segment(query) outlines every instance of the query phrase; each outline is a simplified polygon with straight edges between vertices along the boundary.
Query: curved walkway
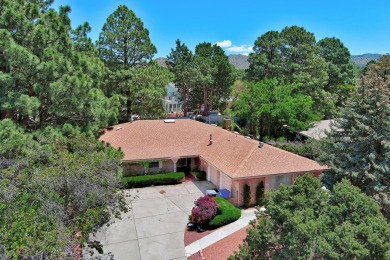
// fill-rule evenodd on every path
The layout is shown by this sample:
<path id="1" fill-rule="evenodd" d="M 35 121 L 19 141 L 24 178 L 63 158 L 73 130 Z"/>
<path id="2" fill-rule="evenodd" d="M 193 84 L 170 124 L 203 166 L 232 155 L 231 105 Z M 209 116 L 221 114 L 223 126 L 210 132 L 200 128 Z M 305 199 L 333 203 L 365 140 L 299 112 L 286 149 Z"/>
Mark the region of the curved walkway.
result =
<path id="1" fill-rule="evenodd" d="M 188 257 L 204 249 L 217 242 L 230 235 L 247 226 L 249 222 L 255 218 L 255 209 L 249 209 L 247 210 L 243 210 L 240 219 L 223 227 L 222 227 L 208 235 L 196 241 L 185 247 L 186 257 Z"/>

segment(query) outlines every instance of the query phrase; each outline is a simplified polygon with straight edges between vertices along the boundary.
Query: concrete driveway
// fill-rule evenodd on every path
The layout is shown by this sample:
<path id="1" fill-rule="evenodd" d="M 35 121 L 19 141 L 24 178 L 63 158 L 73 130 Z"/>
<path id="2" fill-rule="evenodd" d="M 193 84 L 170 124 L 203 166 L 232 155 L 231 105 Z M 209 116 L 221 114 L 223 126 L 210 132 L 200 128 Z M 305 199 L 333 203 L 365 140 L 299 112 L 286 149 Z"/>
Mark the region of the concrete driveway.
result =
<path id="1" fill-rule="evenodd" d="M 123 260 L 182 259 L 186 259 L 184 245 L 184 229 L 195 200 L 204 194 L 205 190 L 215 188 L 211 183 L 204 181 L 195 181 L 191 182 L 186 182 L 176 185 L 160 186 L 126 190 L 125 193 L 130 196 L 126 199 L 131 206 L 131 210 L 122 216 L 122 220 L 117 220 L 111 225 L 100 230 L 93 239 L 99 240 L 103 245 L 104 253 L 111 252 L 115 260 Z"/>

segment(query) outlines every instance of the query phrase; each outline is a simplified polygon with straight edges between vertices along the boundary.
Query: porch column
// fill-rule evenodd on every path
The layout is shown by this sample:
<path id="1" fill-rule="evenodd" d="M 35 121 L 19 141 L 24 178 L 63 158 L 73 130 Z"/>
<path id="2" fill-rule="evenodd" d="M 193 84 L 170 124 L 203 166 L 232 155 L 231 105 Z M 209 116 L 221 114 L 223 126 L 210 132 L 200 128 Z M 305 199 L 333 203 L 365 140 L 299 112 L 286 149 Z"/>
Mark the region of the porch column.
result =
<path id="1" fill-rule="evenodd" d="M 210 181 L 211 179 L 211 173 L 210 166 L 211 165 L 207 164 L 208 165 L 207 170 L 207 180 Z"/>
<path id="2" fill-rule="evenodd" d="M 173 172 L 177 172 L 177 161 L 180 159 L 178 158 L 171 158 L 172 162 L 173 160 L 174 166 Z"/>
<path id="3" fill-rule="evenodd" d="M 270 178 L 269 176 L 265 176 L 264 181 L 264 193 L 267 193 L 270 189 L 270 185 L 269 181 L 270 183 Z"/>

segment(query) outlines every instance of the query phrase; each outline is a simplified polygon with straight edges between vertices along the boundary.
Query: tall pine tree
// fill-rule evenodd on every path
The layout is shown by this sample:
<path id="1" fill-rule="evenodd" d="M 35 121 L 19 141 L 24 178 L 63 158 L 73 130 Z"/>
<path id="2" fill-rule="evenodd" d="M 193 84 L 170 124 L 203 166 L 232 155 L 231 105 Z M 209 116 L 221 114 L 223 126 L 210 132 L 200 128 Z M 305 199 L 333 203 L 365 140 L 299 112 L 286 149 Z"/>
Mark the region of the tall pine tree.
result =
<path id="1" fill-rule="evenodd" d="M 383 78 L 377 73 L 384 70 L 369 69 L 367 73 L 362 79 L 360 85 L 339 116 L 328 136 L 329 138 L 323 140 L 323 153 L 319 160 L 332 168 L 324 176 L 323 180 L 330 186 L 344 178 L 350 180 L 352 184 L 359 187 L 365 193 L 374 197 L 383 206 L 382 210 L 388 210 L 390 203 L 390 81 Z"/>

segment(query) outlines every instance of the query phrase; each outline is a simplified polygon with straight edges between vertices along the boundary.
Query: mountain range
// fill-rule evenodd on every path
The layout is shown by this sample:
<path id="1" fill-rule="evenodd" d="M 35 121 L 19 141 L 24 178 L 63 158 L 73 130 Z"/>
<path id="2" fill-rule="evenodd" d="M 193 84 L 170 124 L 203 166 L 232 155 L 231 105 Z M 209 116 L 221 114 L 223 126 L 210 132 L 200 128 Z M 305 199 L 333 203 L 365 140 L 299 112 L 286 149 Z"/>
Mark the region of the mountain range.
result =
<path id="1" fill-rule="evenodd" d="M 232 54 L 228 56 L 229 61 L 236 69 L 243 70 L 249 68 L 248 56 L 243 55 L 239 54 Z M 360 67 L 364 67 L 369 61 L 373 60 L 377 60 L 383 55 L 379 54 L 363 54 L 361 55 L 351 55 L 351 60 L 356 66 Z M 160 66 L 165 67 L 166 67 L 165 61 L 168 60 L 165 58 L 159 58 L 155 59 Z"/>

